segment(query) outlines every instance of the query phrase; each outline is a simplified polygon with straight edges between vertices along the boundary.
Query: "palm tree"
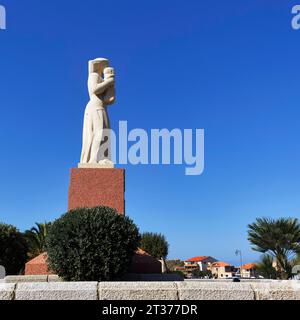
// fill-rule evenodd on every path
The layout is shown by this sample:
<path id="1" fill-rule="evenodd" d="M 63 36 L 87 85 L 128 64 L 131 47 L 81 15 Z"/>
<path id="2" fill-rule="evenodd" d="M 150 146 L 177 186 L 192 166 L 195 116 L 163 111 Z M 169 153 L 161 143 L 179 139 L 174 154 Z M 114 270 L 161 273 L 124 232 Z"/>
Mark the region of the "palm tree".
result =
<path id="1" fill-rule="evenodd" d="M 300 266 L 300 252 L 292 261 L 292 267 L 295 267 Z"/>
<path id="2" fill-rule="evenodd" d="M 294 265 L 300 265 L 300 253 L 298 253 L 298 254 L 294 260 Z"/>
<path id="3" fill-rule="evenodd" d="M 46 248 L 46 238 L 48 231 L 49 228 L 51 224 L 46 222 L 44 223 L 36 223 L 36 226 L 31 228 L 31 229 L 26 231 L 25 234 L 29 244 L 29 254 L 31 258 L 33 258 L 45 252 Z"/>
<path id="4" fill-rule="evenodd" d="M 268 254 L 264 254 L 261 258 L 261 260 L 257 265 L 257 269 L 260 275 L 268 279 L 277 279 L 277 271 L 275 267 L 274 266 L 274 257 Z"/>
<path id="5" fill-rule="evenodd" d="M 281 279 L 285 279 L 291 277 L 292 273 L 292 266 L 291 261 L 300 251 L 300 225 L 298 219 L 290 218 L 271 219 L 267 218 L 259 218 L 252 224 L 248 225 L 248 239 L 253 246 L 252 249 L 259 252 L 270 254 L 275 258 L 278 274 Z"/>

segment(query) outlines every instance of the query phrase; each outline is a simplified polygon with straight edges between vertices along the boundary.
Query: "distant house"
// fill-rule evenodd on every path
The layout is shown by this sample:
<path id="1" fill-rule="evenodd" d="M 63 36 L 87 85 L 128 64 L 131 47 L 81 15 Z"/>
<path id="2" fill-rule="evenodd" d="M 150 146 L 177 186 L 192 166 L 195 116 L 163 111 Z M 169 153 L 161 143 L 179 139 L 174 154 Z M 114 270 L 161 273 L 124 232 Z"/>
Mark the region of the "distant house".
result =
<path id="1" fill-rule="evenodd" d="M 218 279 L 227 278 L 231 278 L 235 276 L 236 272 L 236 268 L 228 263 L 221 261 L 216 261 L 218 262 L 214 262 L 211 267 L 211 271 L 214 278 Z"/>
<path id="2" fill-rule="evenodd" d="M 210 256 L 199 256 L 188 259 L 184 262 L 184 266 L 186 275 L 189 276 L 194 272 L 192 271 L 207 271 L 211 270 L 211 267 L 213 263 L 217 261 L 216 259 Z"/>
<path id="3" fill-rule="evenodd" d="M 249 264 L 244 264 L 241 268 L 241 277 L 244 278 L 256 278 L 258 277 L 257 264 L 255 263 L 247 263 Z"/>

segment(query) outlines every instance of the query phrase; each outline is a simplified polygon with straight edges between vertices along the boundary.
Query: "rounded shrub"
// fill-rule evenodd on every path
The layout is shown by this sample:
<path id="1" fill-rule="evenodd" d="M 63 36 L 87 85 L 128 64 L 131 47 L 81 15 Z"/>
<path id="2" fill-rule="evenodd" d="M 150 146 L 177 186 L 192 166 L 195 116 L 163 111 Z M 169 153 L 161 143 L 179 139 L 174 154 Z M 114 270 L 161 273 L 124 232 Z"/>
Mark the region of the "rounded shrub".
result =
<path id="1" fill-rule="evenodd" d="M 67 281 L 105 281 L 119 279 L 122 275 L 128 271 L 133 256 L 139 243 L 140 238 L 138 229 L 131 219 L 117 213 L 114 209 L 107 207 L 98 207 L 94 208 L 82 208 L 69 211 L 53 223 L 46 239 L 46 245 L 48 256 L 48 262 L 50 269 Z"/>
<path id="2" fill-rule="evenodd" d="M 27 260 L 27 253 L 28 249 L 27 242 L 23 234 L 17 230 L 17 228 L 11 225 L 4 224 L 0 223 L 0 263 L 5 269 L 7 275 L 18 275 L 23 269 Z"/>

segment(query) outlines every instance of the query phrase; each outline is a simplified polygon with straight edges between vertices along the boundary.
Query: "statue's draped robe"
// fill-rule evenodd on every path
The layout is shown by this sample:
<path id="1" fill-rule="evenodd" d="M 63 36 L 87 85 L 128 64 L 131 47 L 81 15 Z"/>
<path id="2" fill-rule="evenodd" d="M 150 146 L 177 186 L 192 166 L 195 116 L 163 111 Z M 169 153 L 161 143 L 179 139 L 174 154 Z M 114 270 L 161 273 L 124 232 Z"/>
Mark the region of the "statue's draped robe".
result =
<path id="1" fill-rule="evenodd" d="M 113 85 L 114 81 L 111 77 L 111 79 L 103 80 L 99 74 L 94 72 L 89 75 L 88 85 L 90 100 L 85 109 L 83 132 L 83 145 L 81 157 L 81 163 L 97 163 L 105 158 L 105 155 L 101 155 L 100 150 L 101 146 L 105 141 L 103 139 L 106 132 L 110 129 L 110 125 L 107 110 L 107 105 L 112 104 L 114 101 L 115 90 Z"/>

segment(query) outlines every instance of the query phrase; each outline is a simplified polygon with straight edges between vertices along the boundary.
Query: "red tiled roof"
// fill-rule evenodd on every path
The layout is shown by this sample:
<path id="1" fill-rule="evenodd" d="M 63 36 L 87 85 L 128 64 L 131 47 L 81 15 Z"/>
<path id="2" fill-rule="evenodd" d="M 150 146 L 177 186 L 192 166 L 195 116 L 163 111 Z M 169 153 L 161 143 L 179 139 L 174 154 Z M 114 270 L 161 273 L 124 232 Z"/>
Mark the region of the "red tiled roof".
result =
<path id="1" fill-rule="evenodd" d="M 242 269 L 251 269 L 256 267 L 258 265 L 255 263 L 250 263 L 242 265 Z"/>
<path id="2" fill-rule="evenodd" d="M 222 261 L 217 261 L 219 262 L 214 262 L 212 265 L 212 267 L 222 267 L 229 266 L 231 265 L 227 263 Z"/>
<path id="3" fill-rule="evenodd" d="M 191 258 L 185 261 L 189 262 L 199 262 L 204 260 L 210 257 L 208 256 L 199 256 Z"/>

